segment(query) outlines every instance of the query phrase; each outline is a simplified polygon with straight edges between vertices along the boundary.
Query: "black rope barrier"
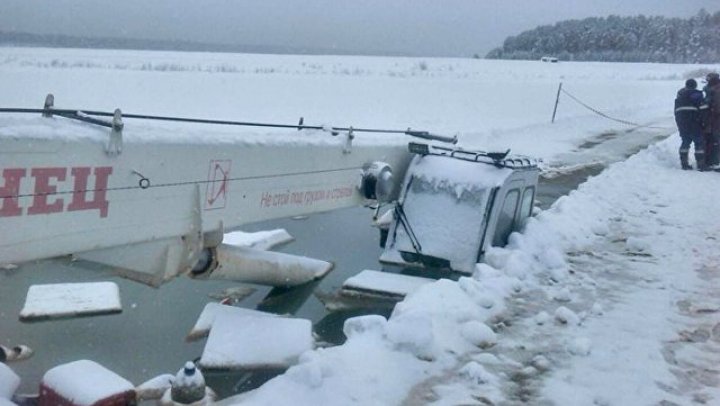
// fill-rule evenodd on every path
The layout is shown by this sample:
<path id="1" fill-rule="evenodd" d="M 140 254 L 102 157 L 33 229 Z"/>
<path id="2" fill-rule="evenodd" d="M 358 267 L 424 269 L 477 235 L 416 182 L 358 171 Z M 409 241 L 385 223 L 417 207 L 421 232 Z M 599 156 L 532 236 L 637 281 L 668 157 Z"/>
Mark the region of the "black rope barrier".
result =
<path id="1" fill-rule="evenodd" d="M 645 125 L 634 122 L 613 117 L 595 108 L 584 102 L 569 92 L 565 89 L 559 87 L 559 91 L 566 95 L 574 101 L 589 110 L 596 114 L 605 118 L 619 123 L 637 128 L 661 129 L 666 130 L 674 130 L 674 127 L 655 126 L 651 125 Z"/>

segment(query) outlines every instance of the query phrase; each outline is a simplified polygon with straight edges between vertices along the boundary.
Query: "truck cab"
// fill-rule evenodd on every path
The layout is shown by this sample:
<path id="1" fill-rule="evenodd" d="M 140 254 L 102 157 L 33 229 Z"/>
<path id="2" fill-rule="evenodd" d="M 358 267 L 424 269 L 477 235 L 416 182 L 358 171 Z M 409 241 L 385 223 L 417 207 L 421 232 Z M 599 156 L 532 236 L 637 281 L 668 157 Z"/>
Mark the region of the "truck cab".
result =
<path id="1" fill-rule="evenodd" d="M 420 144 L 411 144 L 411 150 L 415 155 L 410 164 L 401 187 L 399 198 L 393 209 L 387 213 L 381 227 L 381 245 L 385 249 L 379 258 L 382 263 L 411 267 L 445 269 L 467 274 L 472 273 L 477 262 L 481 262 L 488 248 L 505 246 L 511 233 L 520 229 L 532 212 L 537 186 L 539 171 L 536 160 L 521 156 L 511 156 L 509 152 L 493 153 L 456 149 Z"/>

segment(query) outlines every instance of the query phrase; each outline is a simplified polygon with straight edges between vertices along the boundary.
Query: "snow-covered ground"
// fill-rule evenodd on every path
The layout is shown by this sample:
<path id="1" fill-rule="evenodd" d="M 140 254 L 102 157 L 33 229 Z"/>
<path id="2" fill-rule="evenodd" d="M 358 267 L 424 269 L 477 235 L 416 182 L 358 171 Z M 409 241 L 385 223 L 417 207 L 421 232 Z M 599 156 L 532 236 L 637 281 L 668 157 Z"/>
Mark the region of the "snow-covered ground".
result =
<path id="1" fill-rule="evenodd" d="M 304 404 L 374 404 L 542 404 L 575 405 L 714 404 L 720 401 L 720 306 L 717 283 L 720 272 L 720 223 L 713 218 L 712 207 L 719 196 L 720 175 L 677 170 L 677 139 L 671 138 L 615 165 L 531 220 L 522 234 L 514 234 L 508 247 L 491 252 L 488 263 L 479 265 L 473 277 L 451 282 L 444 280 L 422 287 L 399 304 L 388 321 L 374 316 L 349 320 L 345 327 L 350 336 L 347 345 L 308 353 L 299 365 L 255 391 L 237 399 L 252 404 L 273 404 L 289 398 Z"/>
<path id="2" fill-rule="evenodd" d="M 296 366 L 256 390 L 228 400 L 225 404 L 510 404 L 607 405 L 719 403 L 720 306 L 716 284 L 720 269 L 720 225 L 713 211 L 720 192 L 720 174 L 677 170 L 677 137 L 673 136 L 604 171 L 529 221 L 523 233 L 513 234 L 509 247 L 492 250 L 473 275 L 455 282 L 443 280 L 420 287 L 397 306 L 389 319 L 373 315 L 348 320 L 344 328 L 349 340 L 342 346 L 306 351 Z M 659 127 L 654 135 L 672 133 L 671 101 L 685 78 L 704 67 L 687 65 L 517 62 L 445 59 L 235 55 L 0 48 L 0 106 L 41 107 L 46 92 L 55 93 L 56 106 L 105 110 L 121 107 L 125 112 L 292 123 L 304 115 L 306 123 L 423 129 L 443 133 L 461 132 L 461 143 L 490 150 L 512 148 L 514 152 L 541 157 L 547 170 L 589 164 L 608 155 L 625 153 L 638 133 L 592 113 L 562 96 L 556 124 L 549 122 L 558 85 L 610 116 Z M 615 132 L 615 144 L 600 137 Z M 602 145 L 617 145 L 603 152 Z"/>
<path id="3" fill-rule="evenodd" d="M 0 53 L 0 105 L 41 108 L 47 93 L 55 93 L 57 108 L 79 108 L 111 111 L 118 107 L 127 113 L 135 113 L 288 123 L 293 125 L 302 116 L 307 124 L 404 129 L 408 127 L 449 134 L 460 133 L 463 145 L 492 149 L 512 148 L 513 152 L 548 158 L 579 145 L 584 137 L 624 126 L 599 118 L 565 96 L 561 97 L 556 125 L 549 125 L 558 86 L 562 80 L 564 89 L 591 105 L 619 118 L 646 124 L 669 118 L 675 92 L 686 76 L 707 66 L 647 64 L 562 63 L 554 64 L 525 61 L 317 56 L 292 56 L 57 49 L 1 48 Z"/>

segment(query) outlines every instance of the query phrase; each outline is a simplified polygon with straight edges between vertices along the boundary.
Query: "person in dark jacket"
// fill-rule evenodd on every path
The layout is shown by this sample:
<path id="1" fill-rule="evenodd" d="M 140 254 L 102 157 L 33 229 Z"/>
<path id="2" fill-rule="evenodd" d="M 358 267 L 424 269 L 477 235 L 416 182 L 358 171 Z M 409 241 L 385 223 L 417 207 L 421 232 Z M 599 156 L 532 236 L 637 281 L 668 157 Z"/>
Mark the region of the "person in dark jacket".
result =
<path id="1" fill-rule="evenodd" d="M 706 79 L 707 84 L 704 88 L 705 94 L 704 102 L 702 106 L 701 114 L 705 117 L 703 129 L 706 136 L 707 156 L 707 163 L 708 167 L 714 170 L 720 170 L 720 75 L 714 72 L 707 74 Z"/>
<path id="2" fill-rule="evenodd" d="M 678 91 L 675 101 L 675 118 L 681 139 L 681 145 L 679 151 L 681 166 L 682 169 L 693 169 L 689 162 L 689 151 L 691 143 L 694 143 L 695 153 L 695 158 L 698 170 L 705 170 L 705 145 L 703 135 L 703 130 L 701 125 L 699 108 L 703 101 L 703 95 L 701 91 L 697 90 L 697 82 L 693 79 L 688 79 L 685 84 L 685 87 Z"/>

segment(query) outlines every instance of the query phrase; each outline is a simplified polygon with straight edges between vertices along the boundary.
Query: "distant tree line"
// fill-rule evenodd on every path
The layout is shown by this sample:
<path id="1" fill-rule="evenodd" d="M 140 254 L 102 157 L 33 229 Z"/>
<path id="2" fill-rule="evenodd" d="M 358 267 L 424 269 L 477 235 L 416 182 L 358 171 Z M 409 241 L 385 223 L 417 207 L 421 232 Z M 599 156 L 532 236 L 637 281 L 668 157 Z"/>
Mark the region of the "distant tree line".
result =
<path id="1" fill-rule="evenodd" d="M 550 25 L 541 26 L 506 39 L 502 47 L 494 49 L 485 56 L 489 59 L 538 59 L 544 56 L 554 56 L 562 60 L 590 61 L 686 63 L 720 63 L 720 10 L 712 15 L 702 8 L 698 14 L 688 19 L 644 16 L 625 17 L 615 16 L 586 18 L 582 20 L 569 20 Z"/>

